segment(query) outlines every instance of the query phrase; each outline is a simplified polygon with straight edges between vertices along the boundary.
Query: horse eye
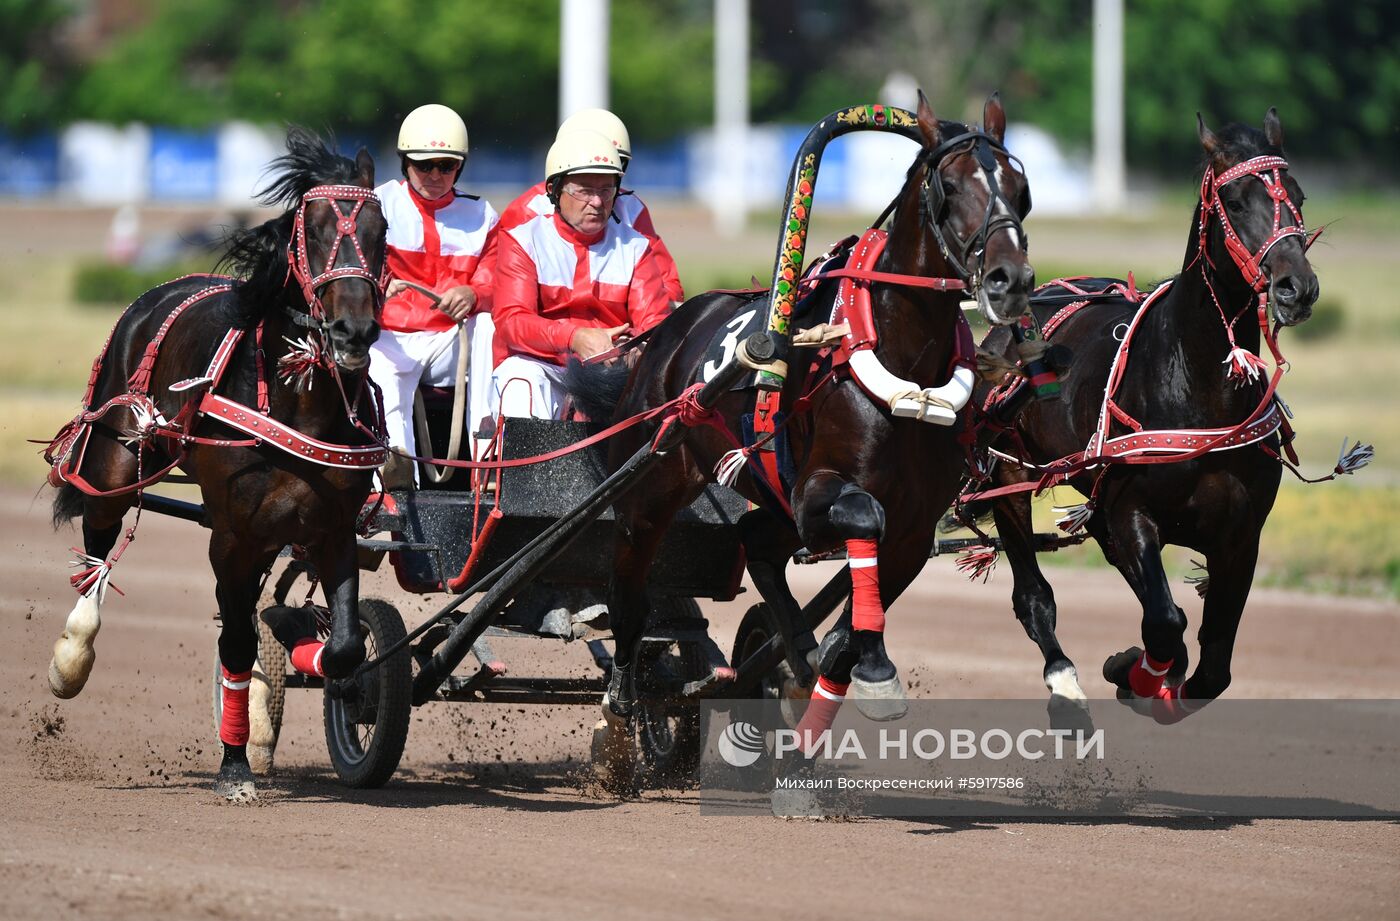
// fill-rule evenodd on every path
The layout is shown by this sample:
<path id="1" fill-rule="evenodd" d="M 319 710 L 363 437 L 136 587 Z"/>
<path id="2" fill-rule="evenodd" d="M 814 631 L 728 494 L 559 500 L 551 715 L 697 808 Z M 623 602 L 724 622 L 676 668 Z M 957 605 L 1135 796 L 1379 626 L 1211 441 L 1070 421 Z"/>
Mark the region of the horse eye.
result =
<path id="1" fill-rule="evenodd" d="M 956 193 L 956 186 L 950 181 L 946 180 L 942 180 L 942 188 L 944 196 L 950 196 Z"/>
<path id="2" fill-rule="evenodd" d="M 1238 214 L 1244 211 L 1244 206 L 1239 200 L 1227 200 L 1226 205 L 1227 210 L 1234 214 Z"/>

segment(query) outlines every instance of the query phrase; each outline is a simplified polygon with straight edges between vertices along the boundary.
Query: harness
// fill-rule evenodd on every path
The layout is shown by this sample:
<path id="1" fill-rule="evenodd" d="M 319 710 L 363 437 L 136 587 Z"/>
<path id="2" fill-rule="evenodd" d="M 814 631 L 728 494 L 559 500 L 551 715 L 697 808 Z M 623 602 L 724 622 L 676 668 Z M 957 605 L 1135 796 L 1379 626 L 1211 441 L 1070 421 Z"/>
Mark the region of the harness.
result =
<path id="1" fill-rule="evenodd" d="M 1113 357 L 1096 427 L 1083 451 L 1042 466 L 990 448 L 988 454 L 1040 474 L 1040 479 L 962 495 L 959 504 L 1025 491 L 1039 493 L 1086 469 L 1099 468 L 1087 504 L 1073 511 L 1063 525 L 1067 531 L 1082 527 L 1093 507 L 1105 474 L 1112 465 L 1175 463 L 1259 443 L 1281 429 L 1289 458 L 1285 461 L 1265 445 L 1261 447 L 1296 473 L 1297 459 L 1288 443 L 1293 437 L 1275 391 L 1289 364 L 1277 346 L 1276 329 L 1268 323 L 1268 279 L 1260 263 L 1278 242 L 1292 236 L 1301 237 L 1309 248 L 1321 231 L 1308 238 L 1299 211 L 1280 180 L 1287 161 L 1275 156 L 1262 156 L 1245 161 L 1216 176 L 1210 168 L 1202 179 L 1196 255 L 1185 271 L 1198 267 L 1223 323 L 1231 349 L 1225 359 L 1229 377 L 1241 384 L 1260 380 L 1266 364 L 1257 355 L 1235 344 L 1234 324 L 1249 310 L 1249 304 L 1228 319 L 1212 284 L 1214 266 L 1208 254 L 1207 237 L 1212 215 L 1220 222 L 1231 259 L 1256 294 L 1254 304 L 1261 333 L 1275 364 L 1256 407 L 1239 424 L 1195 429 L 1151 429 L 1125 411 L 1117 401 L 1134 337 L 1148 311 L 1162 299 L 1175 280 L 1161 284 L 1141 300 L 1131 279 L 1094 293 L 1074 286 L 1075 279 L 1056 280 L 1038 290 L 1056 287 L 1084 296 L 1055 312 L 1043 329 L 1047 339 L 1072 316 L 1094 300 L 1095 295 L 1118 294 L 1138 306 Z M 1250 176 L 1265 184 L 1274 203 L 1273 229 L 1257 251 L 1251 251 L 1235 231 L 1219 194 L 1224 185 Z M 1329 479 L 1365 465 L 1369 448 L 1364 452 L 1344 453 Z M 973 462 L 981 482 L 989 475 L 989 464 Z M 1130 429 L 1127 435 L 1110 435 L 1115 423 Z M 1285 209 L 1294 222 L 1283 225 Z"/>
<path id="2" fill-rule="evenodd" d="M 172 309 L 148 344 L 124 391 L 96 408 L 90 408 L 103 363 L 121 319 L 112 330 L 93 364 L 80 412 L 51 439 L 43 455 L 51 466 L 49 481 L 55 488 L 67 482 L 89 496 L 123 495 L 144 490 L 186 460 L 190 446 L 251 447 L 266 445 L 322 466 L 368 471 L 383 464 L 387 452 L 377 444 L 367 446 L 334 444 L 317 439 L 271 417 L 268 383 L 262 348 L 264 322 L 255 327 L 257 408 L 250 407 L 215 392 L 246 330 L 229 328 L 202 375 L 171 384 L 170 391 L 188 395 L 172 420 L 164 417 L 150 394 L 151 377 L 165 337 L 185 311 L 208 298 L 233 292 L 234 280 L 226 276 L 201 275 L 210 282 Z M 316 367 L 328 369 L 340 390 L 348 417 L 356 427 L 375 436 L 383 430 L 381 401 L 373 397 L 373 432 L 358 420 L 357 408 L 362 395 L 373 387 L 365 377 L 353 400 L 348 398 L 326 342 L 327 318 L 320 294 L 326 285 L 341 278 L 364 278 L 375 292 L 377 306 L 382 304 L 385 274 L 371 274 L 356 232 L 357 219 L 366 202 L 379 203 L 372 190 L 346 185 L 320 185 L 309 190 L 301 197 L 287 251 L 288 282 L 295 277 L 308 306 L 307 313 L 290 312 L 292 321 L 310 331 L 279 363 L 278 377 L 299 391 L 309 388 Z M 93 429 L 108 413 L 121 407 L 131 411 L 135 424 L 117 437 L 136 448 L 138 474 L 136 482 L 109 490 L 99 490 L 79 473 Z M 326 200 L 337 213 L 336 236 L 320 273 L 311 268 L 306 240 L 305 215 L 309 203 Z M 211 417 L 248 438 L 213 438 L 192 433 L 199 420 Z M 159 441 L 170 462 L 149 476 L 142 469 L 143 448 Z M 334 266 L 343 241 L 348 236 L 358 261 L 354 265 Z M 340 202 L 354 202 L 347 213 L 340 210 Z"/>

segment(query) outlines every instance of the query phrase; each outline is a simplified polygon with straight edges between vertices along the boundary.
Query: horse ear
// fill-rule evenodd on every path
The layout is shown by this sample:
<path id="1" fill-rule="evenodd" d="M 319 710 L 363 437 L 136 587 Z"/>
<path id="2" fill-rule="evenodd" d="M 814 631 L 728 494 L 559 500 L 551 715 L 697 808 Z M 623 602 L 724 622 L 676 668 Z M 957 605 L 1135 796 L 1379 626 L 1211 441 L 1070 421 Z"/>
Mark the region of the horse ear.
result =
<path id="1" fill-rule="evenodd" d="M 1217 137 L 1206 125 L 1200 113 L 1197 113 L 1198 127 L 1198 135 L 1203 148 L 1208 156 L 1214 157 L 1220 149 L 1220 143 Z"/>
<path id="2" fill-rule="evenodd" d="M 989 98 L 984 106 L 983 119 L 984 130 L 999 143 L 1004 143 L 1006 121 L 1004 110 L 999 98 L 999 93 L 994 92 Z"/>
<path id="3" fill-rule="evenodd" d="M 1283 144 L 1283 129 L 1275 107 L 1270 107 L 1266 113 L 1263 124 L 1266 138 L 1270 145 L 1281 150 Z"/>
<path id="4" fill-rule="evenodd" d="M 919 127 L 924 140 L 925 147 L 930 149 L 936 147 L 940 142 L 939 122 L 932 109 L 926 96 L 920 88 L 918 92 L 917 117 Z"/>
<path id="5" fill-rule="evenodd" d="M 362 147 L 358 150 L 355 160 L 358 184 L 366 188 L 374 188 L 374 160 L 366 148 Z"/>

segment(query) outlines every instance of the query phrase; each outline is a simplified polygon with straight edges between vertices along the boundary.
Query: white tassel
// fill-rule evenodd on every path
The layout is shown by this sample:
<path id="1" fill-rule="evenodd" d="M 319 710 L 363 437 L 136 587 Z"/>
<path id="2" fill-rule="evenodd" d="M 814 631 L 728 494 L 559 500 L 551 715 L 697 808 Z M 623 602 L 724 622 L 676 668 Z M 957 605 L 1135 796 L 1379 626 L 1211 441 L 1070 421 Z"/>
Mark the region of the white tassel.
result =
<path id="1" fill-rule="evenodd" d="M 715 469 L 716 480 L 721 485 L 732 487 L 747 461 L 747 455 L 743 449 L 733 449 L 722 456 Z"/>
<path id="2" fill-rule="evenodd" d="M 1266 369 L 1265 362 L 1252 352 L 1245 348 L 1236 346 L 1229 353 L 1223 362 L 1227 367 L 1227 377 L 1237 379 L 1239 384 L 1259 380 Z"/>
<path id="3" fill-rule="evenodd" d="M 1094 509 L 1087 503 L 1068 507 L 1053 507 L 1053 512 L 1062 513 L 1062 517 L 1056 519 L 1055 524 L 1062 531 L 1066 533 L 1072 533 L 1083 528 L 1091 516 Z"/>
<path id="4" fill-rule="evenodd" d="M 133 426 L 125 431 L 120 437 L 121 441 L 129 446 L 143 445 L 150 441 L 154 434 L 158 421 L 157 415 L 150 406 L 143 403 L 135 403 L 129 407 L 133 416 Z"/>
<path id="5" fill-rule="evenodd" d="M 1183 579 L 1188 584 L 1194 586 L 1199 597 L 1204 598 L 1209 590 L 1209 573 L 1205 564 L 1196 560 L 1191 560 L 1192 565 L 1195 571 Z"/>
<path id="6" fill-rule="evenodd" d="M 70 577 L 70 582 L 83 598 L 95 597 L 99 604 L 103 601 L 111 573 L 111 564 L 106 560 L 75 550 L 77 556 L 69 563 L 69 567 L 81 570 Z"/>
<path id="7" fill-rule="evenodd" d="M 317 368 L 325 364 L 325 357 L 320 338 L 304 338 L 295 340 L 285 336 L 284 339 L 292 349 L 278 360 L 278 377 L 284 383 L 292 386 L 297 393 L 310 391 L 314 386 L 315 372 Z"/>
<path id="8" fill-rule="evenodd" d="M 1358 441 L 1348 450 L 1345 442 L 1349 439 L 1344 438 L 1342 442 L 1337 463 L 1334 469 L 1336 473 L 1350 475 L 1369 464 L 1374 455 L 1374 447 L 1370 444 L 1363 444 Z"/>

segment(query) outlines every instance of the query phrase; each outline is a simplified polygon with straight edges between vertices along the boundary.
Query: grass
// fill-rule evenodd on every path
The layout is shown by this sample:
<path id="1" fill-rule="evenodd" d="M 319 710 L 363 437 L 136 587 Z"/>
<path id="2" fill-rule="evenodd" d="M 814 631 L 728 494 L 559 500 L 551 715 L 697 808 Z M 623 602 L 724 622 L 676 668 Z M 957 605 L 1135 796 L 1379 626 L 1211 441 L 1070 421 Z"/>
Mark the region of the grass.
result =
<path id="1" fill-rule="evenodd" d="M 1392 370 L 1400 343 L 1400 301 L 1391 294 L 1395 252 L 1400 251 L 1400 202 L 1394 195 L 1310 198 L 1307 209 L 1310 222 L 1331 226 L 1310 254 L 1326 298 L 1342 315 L 1335 331 L 1311 341 L 1284 331 L 1281 344 L 1292 365 L 1281 390 L 1294 411 L 1304 469 L 1313 476 L 1330 470 L 1343 437 L 1371 442 L 1378 452 L 1372 466 L 1344 482 L 1305 487 L 1287 476 L 1263 537 L 1259 583 L 1400 597 L 1400 416 Z M 8 283 L 0 292 L 0 396 L 7 410 L 0 425 L 0 483 L 38 488 L 47 472 L 26 438 L 47 438 L 74 414 L 92 361 L 118 314 L 117 306 L 78 306 L 72 296 L 76 258 L 33 259 L 4 253 L 0 267 Z M 1027 225 L 1039 278 L 1080 274 L 1134 275 L 1142 285 L 1178 270 L 1190 220 L 1190 202 L 1170 197 L 1150 212 L 1113 220 L 1032 219 Z M 751 275 L 766 283 L 772 269 L 776 215 L 755 216 L 742 236 L 728 241 L 712 234 L 707 214 L 692 206 L 653 205 L 654 216 L 679 264 L 688 291 L 749 287 Z M 870 215 L 817 214 L 810 236 L 812 254 L 869 221 Z M 1046 565 L 1106 565 L 1093 543 L 1043 557 Z M 1050 505 L 1078 502 L 1067 488 L 1037 504 L 1036 523 L 1042 531 L 1053 527 Z M 1189 553 L 1172 553 L 1167 561 L 1175 578 L 1190 571 Z"/>

